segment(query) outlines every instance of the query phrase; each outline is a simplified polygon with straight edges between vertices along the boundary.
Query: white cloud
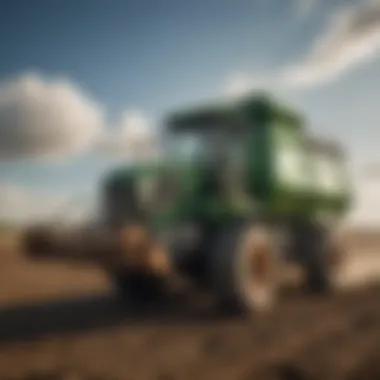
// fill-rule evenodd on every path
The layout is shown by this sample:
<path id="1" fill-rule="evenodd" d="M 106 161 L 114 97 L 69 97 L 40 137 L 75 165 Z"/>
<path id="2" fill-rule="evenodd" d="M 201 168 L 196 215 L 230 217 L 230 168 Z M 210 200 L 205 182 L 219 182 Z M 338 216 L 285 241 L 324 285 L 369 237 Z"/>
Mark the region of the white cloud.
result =
<path id="1" fill-rule="evenodd" d="M 18 223 L 27 221 L 30 218 L 41 218 L 46 217 L 60 206 L 65 199 L 61 196 L 55 195 L 55 196 L 44 194 L 39 194 L 38 192 L 28 191 L 23 187 L 6 183 L 2 183 L 0 186 L 0 219 L 7 220 Z"/>
<path id="2" fill-rule="evenodd" d="M 45 189 L 32 189 L 10 183 L 0 183 L 0 220 L 17 224 L 21 224 L 38 221 L 56 221 L 69 222 L 84 219 L 94 211 L 94 205 L 95 201 L 91 195 L 86 194 L 86 197 L 80 197 L 70 194 L 61 194 L 52 192 Z"/>
<path id="3" fill-rule="evenodd" d="M 301 87 L 314 86 L 326 83 L 336 79 L 358 65 L 368 61 L 380 53 L 380 1 L 365 1 L 354 7 L 345 8 L 332 16 L 329 25 L 322 35 L 318 37 L 312 49 L 304 60 L 286 70 L 281 76 L 280 80 L 285 85 L 295 87 Z"/>
<path id="4" fill-rule="evenodd" d="M 56 162 L 57 159 L 76 155 L 97 147 L 104 153 L 129 160 L 150 156 L 157 151 L 157 142 L 149 123 L 141 112 L 133 110 L 125 111 L 117 127 L 117 133 L 109 133 L 110 128 L 106 125 L 105 114 L 102 107 L 96 103 L 76 85 L 68 80 L 60 79 L 49 80 L 38 75 L 24 74 L 0 84 L 0 162 L 15 161 L 23 159 L 43 159 Z"/>
<path id="5" fill-rule="evenodd" d="M 247 92 L 258 88 L 293 89 L 300 89 L 311 88 L 329 83 L 336 80 L 356 67 L 373 59 L 380 54 L 380 0 L 365 0 L 358 2 L 356 6 L 346 7 L 332 14 L 328 25 L 321 35 L 318 35 L 311 49 L 303 59 L 292 65 L 257 80 L 258 76 L 243 72 L 231 75 L 224 85 L 223 92 L 230 96 Z M 303 7 L 305 12 L 308 6 L 314 7 L 316 3 L 298 0 L 298 8 Z"/>
<path id="6" fill-rule="evenodd" d="M 90 148 L 99 135 L 104 125 L 103 113 L 101 107 L 91 100 L 82 90 L 72 83 L 63 79 L 48 80 L 38 75 L 26 74 L 0 84 L 0 160 L 4 161 L 11 160 L 17 160 L 21 158 L 55 158 L 73 155 Z"/>
<path id="7" fill-rule="evenodd" d="M 113 133 L 108 132 L 104 134 L 98 146 L 100 151 L 115 156 L 120 157 L 128 161 L 144 160 L 145 159 L 155 157 L 159 154 L 159 139 L 157 133 L 153 130 L 152 125 L 142 112 L 135 110 L 129 110 L 124 112 L 117 126 L 117 131 Z"/>

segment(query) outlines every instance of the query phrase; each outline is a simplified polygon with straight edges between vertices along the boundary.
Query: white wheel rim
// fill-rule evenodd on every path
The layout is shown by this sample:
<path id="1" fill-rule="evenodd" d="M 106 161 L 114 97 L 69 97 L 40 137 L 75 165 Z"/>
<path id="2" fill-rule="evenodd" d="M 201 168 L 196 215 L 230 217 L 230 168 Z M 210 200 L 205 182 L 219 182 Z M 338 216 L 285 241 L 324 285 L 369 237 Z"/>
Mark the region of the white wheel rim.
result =
<path id="1" fill-rule="evenodd" d="M 273 262 L 274 257 L 269 256 L 274 255 L 273 248 L 273 243 L 269 231 L 263 228 L 251 227 L 243 236 L 243 240 L 237 259 L 236 273 L 237 291 L 243 295 L 243 299 L 247 307 L 262 310 L 270 308 L 275 300 L 275 290 L 276 286 Z M 257 281 L 256 276 L 253 272 L 252 265 L 253 256 L 259 254 L 258 250 L 263 248 L 266 252 L 265 260 L 270 260 L 265 264 L 264 271 L 264 275 L 265 279 Z M 252 253 L 247 253 L 248 250 Z"/>

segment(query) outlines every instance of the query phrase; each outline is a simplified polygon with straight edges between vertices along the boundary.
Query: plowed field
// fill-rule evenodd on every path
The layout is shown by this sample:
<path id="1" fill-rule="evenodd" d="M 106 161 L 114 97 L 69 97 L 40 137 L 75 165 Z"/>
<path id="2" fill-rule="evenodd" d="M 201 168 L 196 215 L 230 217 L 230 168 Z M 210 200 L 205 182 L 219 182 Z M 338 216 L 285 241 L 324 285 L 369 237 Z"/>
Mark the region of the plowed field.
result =
<path id="1" fill-rule="evenodd" d="M 327 297 L 307 297 L 299 291 L 291 289 L 285 292 L 275 310 L 251 319 L 219 317 L 214 314 L 209 299 L 197 300 L 192 304 L 179 299 L 176 305 L 153 307 L 138 311 L 129 310 L 112 296 L 106 278 L 94 268 L 73 268 L 63 264 L 30 263 L 9 248 L 2 248 L 0 262 L 0 380 L 32 380 L 127 379 L 172 380 L 176 379 L 217 380 L 279 379 L 283 380 L 334 379 L 380 379 L 380 287 L 375 284 L 344 289 L 339 295 Z M 358 275 L 356 263 L 348 276 Z M 370 266 L 373 271 L 378 265 L 375 260 Z M 371 251 L 375 256 L 377 248 L 372 246 Z M 360 276 L 366 275 L 361 268 Z"/>

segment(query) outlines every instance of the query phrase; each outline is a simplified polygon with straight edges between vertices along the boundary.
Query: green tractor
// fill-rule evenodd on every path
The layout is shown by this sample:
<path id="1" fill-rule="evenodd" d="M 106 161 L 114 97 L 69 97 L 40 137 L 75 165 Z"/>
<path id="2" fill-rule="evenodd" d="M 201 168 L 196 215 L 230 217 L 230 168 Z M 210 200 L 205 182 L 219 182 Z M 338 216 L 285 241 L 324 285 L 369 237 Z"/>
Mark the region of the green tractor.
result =
<path id="1" fill-rule="evenodd" d="M 325 292 L 335 289 L 344 260 L 344 249 L 337 229 L 349 208 L 351 195 L 344 154 L 339 146 L 333 142 L 312 138 L 307 134 L 302 116 L 280 105 L 269 96 L 255 95 L 226 104 L 213 105 L 172 114 L 165 121 L 163 140 L 165 155 L 156 161 L 133 165 L 115 170 L 104 178 L 101 185 L 102 216 L 109 236 L 118 237 L 105 239 L 100 243 L 98 233 L 92 239 L 92 254 L 102 258 L 123 298 L 145 302 L 164 295 L 173 274 L 186 279 L 200 289 L 211 294 L 222 308 L 250 312 L 269 308 L 275 302 L 284 262 L 294 264 L 303 270 L 306 286 L 310 291 Z"/>

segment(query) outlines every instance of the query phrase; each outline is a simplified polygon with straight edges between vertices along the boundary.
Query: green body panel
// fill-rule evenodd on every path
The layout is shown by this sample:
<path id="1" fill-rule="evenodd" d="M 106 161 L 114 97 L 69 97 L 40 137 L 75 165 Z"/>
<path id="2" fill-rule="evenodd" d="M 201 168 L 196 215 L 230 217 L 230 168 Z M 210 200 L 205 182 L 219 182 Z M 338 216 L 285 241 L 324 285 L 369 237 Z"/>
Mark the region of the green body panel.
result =
<path id="1" fill-rule="evenodd" d="M 276 215 L 302 215 L 310 218 L 321 212 L 326 212 L 337 217 L 343 216 L 349 209 L 351 202 L 351 191 L 350 182 L 345 168 L 346 163 L 344 159 L 335 157 L 322 149 L 316 152 L 311 150 L 308 143 L 309 137 L 304 118 L 300 115 L 291 110 L 279 105 L 269 98 L 261 97 L 257 98 L 248 98 L 240 107 L 249 122 L 251 131 L 248 158 L 248 177 L 251 184 L 251 195 L 261 200 L 265 205 L 266 212 Z M 335 168 L 335 177 L 341 179 L 339 187 L 334 192 L 322 186 L 323 181 L 318 174 L 318 156 Z"/>
<path id="2" fill-rule="evenodd" d="M 204 170 L 201 165 L 188 165 L 168 163 L 156 164 L 149 165 L 138 165 L 125 168 L 120 168 L 114 171 L 103 180 L 102 186 L 106 187 L 111 185 L 120 188 L 122 192 L 124 183 L 133 180 L 134 182 L 146 179 L 154 180 L 167 172 L 174 173 L 181 187 L 180 194 L 169 205 L 156 209 L 154 213 L 150 214 L 149 223 L 149 227 L 156 232 L 169 228 L 184 221 L 201 220 L 207 223 L 215 223 L 215 221 L 222 224 L 237 215 L 241 215 L 249 213 L 253 213 L 252 205 L 232 205 L 224 200 L 214 196 L 214 194 L 205 194 L 202 188 L 205 176 Z"/>
<path id="3" fill-rule="evenodd" d="M 243 201 L 239 200 L 229 201 L 218 194 L 208 192 L 204 184 L 209 175 L 201 159 L 190 162 L 172 159 L 149 165 L 137 165 L 116 170 L 105 179 L 105 186 L 113 185 L 122 188 L 123 182 L 146 177 L 159 177 L 165 173 L 170 173 L 180 185 L 180 191 L 170 204 L 156 210 L 150 216 L 150 224 L 156 231 L 187 220 L 200 220 L 213 223 L 223 223 L 236 216 L 247 215 L 254 215 L 258 213 L 282 217 L 290 217 L 298 215 L 313 217 L 321 211 L 340 217 L 349 209 L 351 197 L 349 182 L 344 171 L 345 162 L 321 151 L 311 151 L 306 143 L 308 136 L 303 118 L 292 110 L 287 109 L 265 96 L 257 96 L 244 99 L 234 103 L 217 105 L 173 114 L 167 121 L 169 132 L 175 133 L 202 120 L 201 129 L 226 128 L 241 137 L 238 149 L 242 159 L 243 175 L 248 197 Z M 335 167 L 335 178 L 341 177 L 342 181 L 339 188 L 332 191 L 324 187 L 319 163 L 323 160 Z"/>
<path id="4" fill-rule="evenodd" d="M 312 186 L 311 192 L 314 210 L 322 212 L 331 212 L 339 215 L 343 215 L 348 211 L 351 204 L 352 196 L 352 187 L 344 160 L 341 158 L 325 156 L 322 154 L 314 154 L 310 153 L 308 158 L 309 168 L 313 182 L 311 182 Z M 320 168 L 321 159 L 329 166 L 331 167 L 330 177 L 326 185 L 326 180 L 325 176 L 326 172 L 323 167 Z"/>

